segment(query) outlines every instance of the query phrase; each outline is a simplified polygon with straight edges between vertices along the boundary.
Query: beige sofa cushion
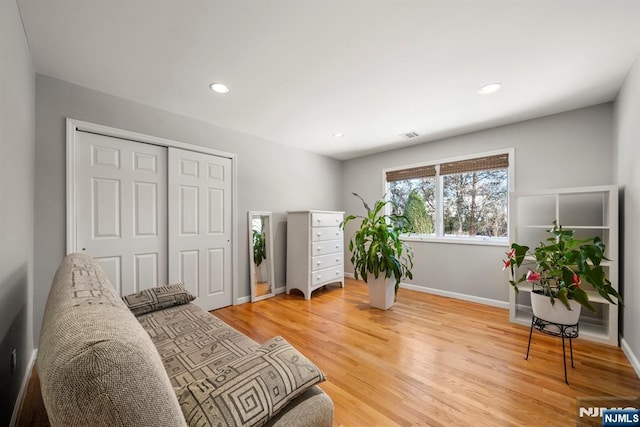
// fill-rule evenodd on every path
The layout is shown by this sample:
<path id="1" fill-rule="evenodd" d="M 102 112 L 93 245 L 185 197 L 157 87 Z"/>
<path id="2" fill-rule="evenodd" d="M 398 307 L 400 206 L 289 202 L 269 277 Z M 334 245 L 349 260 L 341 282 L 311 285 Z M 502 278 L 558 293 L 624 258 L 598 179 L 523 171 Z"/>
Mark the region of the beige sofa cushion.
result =
<path id="1" fill-rule="evenodd" d="M 122 297 L 125 304 L 131 311 L 136 316 L 174 306 L 188 303 L 194 300 L 195 296 L 188 292 L 182 282 L 178 283 L 143 290 L 139 292 Z"/>
<path id="2" fill-rule="evenodd" d="M 115 292 L 98 262 L 82 254 L 73 254 L 66 257 L 57 272 L 48 297 L 39 344 L 37 363 L 43 398 L 51 424 L 55 426 L 184 426 L 185 422 L 180 407 L 161 360 L 149 336 Z"/>
<path id="3" fill-rule="evenodd" d="M 253 353 L 244 356 L 214 371 L 212 376 L 176 389 L 180 404 L 189 426 L 260 426 L 265 424 L 291 401 L 314 385 L 325 380 L 324 374 L 311 362 L 281 337 L 276 337 L 267 341 Z"/>
<path id="4" fill-rule="evenodd" d="M 242 356 L 253 352 L 259 347 L 257 343 L 222 321 L 194 304 L 190 303 L 148 313 L 137 317 L 143 328 L 147 331 L 160 355 L 172 384 L 176 386 L 182 386 L 197 380 L 210 376 L 214 370 Z"/>

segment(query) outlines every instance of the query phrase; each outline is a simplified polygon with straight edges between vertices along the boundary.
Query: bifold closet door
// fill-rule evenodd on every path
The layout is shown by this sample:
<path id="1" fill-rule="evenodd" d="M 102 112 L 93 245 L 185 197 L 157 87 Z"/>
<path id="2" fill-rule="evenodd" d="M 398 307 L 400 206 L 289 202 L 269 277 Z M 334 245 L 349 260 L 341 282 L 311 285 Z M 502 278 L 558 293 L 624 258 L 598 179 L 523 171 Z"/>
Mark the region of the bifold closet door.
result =
<path id="1" fill-rule="evenodd" d="M 113 137 L 78 131 L 77 135 L 75 179 L 76 185 L 76 248 L 100 261 L 115 288 L 122 295 L 167 283 L 167 148 Z"/>
<path id="2" fill-rule="evenodd" d="M 169 206 L 169 278 L 171 282 L 182 281 L 197 298 L 194 302 L 208 310 L 232 305 L 231 211 L 231 194 L 232 188 L 231 175 L 232 159 L 169 147 L 168 152 L 169 171 L 168 182 Z"/>

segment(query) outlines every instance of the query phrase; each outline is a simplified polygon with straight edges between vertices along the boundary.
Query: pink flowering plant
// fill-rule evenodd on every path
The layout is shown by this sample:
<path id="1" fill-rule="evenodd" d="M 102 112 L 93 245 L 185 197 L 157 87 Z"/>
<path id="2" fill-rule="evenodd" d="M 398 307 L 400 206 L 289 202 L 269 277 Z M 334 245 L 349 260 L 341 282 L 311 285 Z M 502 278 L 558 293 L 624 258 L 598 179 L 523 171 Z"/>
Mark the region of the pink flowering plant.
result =
<path id="1" fill-rule="evenodd" d="M 591 311 L 595 311 L 589 301 L 589 294 L 582 288 L 583 281 L 588 283 L 604 298 L 615 305 L 614 298 L 622 303 L 622 298 L 607 278 L 601 262 L 608 259 L 605 256 L 605 246 L 599 237 L 584 239 L 574 239 L 574 230 L 564 229 L 554 221 L 552 229 L 547 231 L 553 235 L 542 242 L 532 252 L 529 247 L 513 243 L 504 263 L 503 270 L 509 270 L 510 274 L 509 284 L 518 292 L 518 285 L 523 282 L 531 283 L 534 291 L 549 296 L 553 305 L 556 299 L 569 309 L 569 300 L 572 299 Z M 536 266 L 519 276 L 517 270 L 525 261 Z"/>

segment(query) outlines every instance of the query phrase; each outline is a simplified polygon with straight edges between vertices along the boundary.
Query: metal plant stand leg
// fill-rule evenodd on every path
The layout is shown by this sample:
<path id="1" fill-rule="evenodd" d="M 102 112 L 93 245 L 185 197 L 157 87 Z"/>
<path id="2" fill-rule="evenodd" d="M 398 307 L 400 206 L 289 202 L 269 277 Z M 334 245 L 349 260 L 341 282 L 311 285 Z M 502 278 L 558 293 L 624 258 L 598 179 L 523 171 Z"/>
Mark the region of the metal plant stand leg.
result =
<path id="1" fill-rule="evenodd" d="M 571 361 L 571 367 L 575 369 L 573 357 L 572 342 L 572 338 L 569 338 L 570 349 Z"/>
<path id="2" fill-rule="evenodd" d="M 528 360 L 529 353 L 531 344 L 532 334 L 534 326 L 534 321 L 535 317 L 533 317 L 532 320 L 531 324 L 529 337 L 527 351 L 525 358 L 525 360 Z"/>
<path id="3" fill-rule="evenodd" d="M 572 343 L 572 339 L 578 337 L 578 324 L 570 325 L 559 324 L 541 319 L 533 315 L 530 331 L 529 338 L 525 360 L 528 360 L 532 338 L 533 328 L 548 335 L 561 337 L 562 341 L 563 359 L 563 363 L 565 382 L 568 386 L 568 381 L 566 361 L 565 337 L 569 340 L 571 364 L 571 367 L 574 368 L 573 352 Z"/>
<path id="4" fill-rule="evenodd" d="M 563 357 L 564 373 L 565 379 L 565 383 L 568 384 L 567 373 L 566 361 L 565 342 L 565 338 L 563 333 L 562 335 L 562 341 Z"/>

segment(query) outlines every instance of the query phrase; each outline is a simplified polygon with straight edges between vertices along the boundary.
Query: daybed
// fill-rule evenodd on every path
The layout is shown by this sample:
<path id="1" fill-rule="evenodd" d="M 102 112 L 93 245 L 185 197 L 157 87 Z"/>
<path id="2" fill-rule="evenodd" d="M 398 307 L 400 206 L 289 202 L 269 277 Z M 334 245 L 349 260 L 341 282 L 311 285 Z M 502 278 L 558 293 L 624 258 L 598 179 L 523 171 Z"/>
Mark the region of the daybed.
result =
<path id="1" fill-rule="evenodd" d="M 181 284 L 151 289 L 120 299 L 97 261 L 83 254 L 71 254 L 64 259 L 56 274 L 48 297 L 38 351 L 37 364 L 43 398 L 51 424 L 55 426 L 146 426 L 222 425 L 331 426 L 333 414 L 333 402 L 316 384 L 325 379 L 321 371 L 279 336 L 260 345 L 191 302 L 193 298 Z"/>

